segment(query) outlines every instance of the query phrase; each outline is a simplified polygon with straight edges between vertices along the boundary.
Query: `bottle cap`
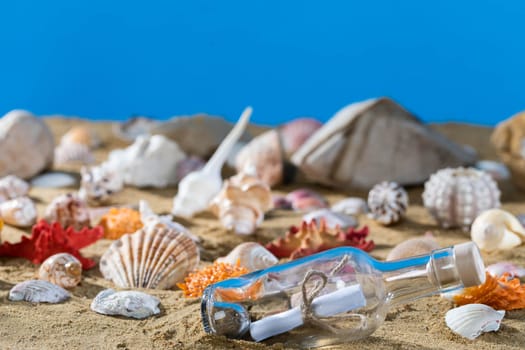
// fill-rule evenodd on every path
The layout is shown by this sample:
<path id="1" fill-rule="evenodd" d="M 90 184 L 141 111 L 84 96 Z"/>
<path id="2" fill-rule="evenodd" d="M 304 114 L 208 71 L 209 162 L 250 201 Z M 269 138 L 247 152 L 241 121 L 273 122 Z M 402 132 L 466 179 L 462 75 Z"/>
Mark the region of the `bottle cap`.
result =
<path id="1" fill-rule="evenodd" d="M 474 242 L 466 242 L 454 246 L 453 248 L 456 266 L 460 279 L 465 287 L 476 286 L 485 283 L 485 266 L 478 247 Z"/>

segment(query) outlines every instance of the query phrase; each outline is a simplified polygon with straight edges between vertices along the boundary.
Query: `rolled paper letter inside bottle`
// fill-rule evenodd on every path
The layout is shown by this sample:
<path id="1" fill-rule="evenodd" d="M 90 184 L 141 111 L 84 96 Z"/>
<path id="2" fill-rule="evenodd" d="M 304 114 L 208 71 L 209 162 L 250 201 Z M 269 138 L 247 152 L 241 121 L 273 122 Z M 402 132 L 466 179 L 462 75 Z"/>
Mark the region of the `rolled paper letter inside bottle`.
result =
<path id="1" fill-rule="evenodd" d="M 292 343 L 311 348 L 363 338 L 374 332 L 383 322 L 390 307 L 439 293 L 483 283 L 485 278 L 484 265 L 477 246 L 472 241 L 449 247 L 435 250 L 428 254 L 395 261 L 383 262 L 377 261 L 361 250 L 350 247 L 335 248 L 321 253 L 213 284 L 204 291 L 201 307 L 204 329 L 208 333 L 252 340 Z"/>

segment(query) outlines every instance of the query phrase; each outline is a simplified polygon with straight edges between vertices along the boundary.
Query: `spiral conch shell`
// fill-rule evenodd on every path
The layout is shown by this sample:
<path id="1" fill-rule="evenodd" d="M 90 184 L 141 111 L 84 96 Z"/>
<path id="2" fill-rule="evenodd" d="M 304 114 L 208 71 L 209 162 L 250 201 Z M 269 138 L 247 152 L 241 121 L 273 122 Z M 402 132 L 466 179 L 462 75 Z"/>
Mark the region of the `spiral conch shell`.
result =
<path id="1" fill-rule="evenodd" d="M 259 244 L 254 242 L 246 242 L 240 244 L 236 247 L 226 256 L 217 259 L 217 262 L 227 263 L 234 266 L 237 265 L 248 269 L 250 272 L 262 269 L 275 265 L 279 262 L 278 258 L 265 248 Z"/>
<path id="2" fill-rule="evenodd" d="M 29 184 L 25 181 L 18 177 L 13 175 L 9 175 L 0 179 L 0 203 L 8 200 L 24 196 L 26 196 L 29 191 Z"/>
<path id="3" fill-rule="evenodd" d="M 272 207 L 273 203 L 270 187 L 256 176 L 245 173 L 239 173 L 226 181 L 220 193 L 211 202 L 210 208 L 213 213 L 218 216 L 223 226 L 230 230 L 234 230 L 238 234 L 252 234 L 264 218 L 264 213 Z"/>
<path id="4" fill-rule="evenodd" d="M 82 275 L 82 266 L 80 261 L 72 255 L 67 253 L 58 253 L 47 258 L 42 264 L 39 269 L 39 279 L 50 282 L 64 288 L 72 288 L 80 283 Z"/>
<path id="5" fill-rule="evenodd" d="M 482 212 L 474 221 L 471 228 L 471 239 L 477 244 L 479 248 L 486 251 L 490 251 L 511 249 L 521 244 L 522 240 L 525 236 L 525 229 L 514 215 L 500 209 L 492 209 Z"/>
<path id="6" fill-rule="evenodd" d="M 0 204 L 0 216 L 6 224 L 18 227 L 28 227 L 33 225 L 36 221 L 37 216 L 37 212 L 36 207 L 33 201 L 28 197 L 21 197 L 9 200 Z"/>
<path id="7" fill-rule="evenodd" d="M 390 182 L 384 181 L 374 186 L 368 196 L 368 205 L 370 209 L 370 216 L 375 220 L 384 225 L 389 225 L 400 221 L 408 207 L 408 196 L 405 190 L 400 185 L 395 182 Z"/>

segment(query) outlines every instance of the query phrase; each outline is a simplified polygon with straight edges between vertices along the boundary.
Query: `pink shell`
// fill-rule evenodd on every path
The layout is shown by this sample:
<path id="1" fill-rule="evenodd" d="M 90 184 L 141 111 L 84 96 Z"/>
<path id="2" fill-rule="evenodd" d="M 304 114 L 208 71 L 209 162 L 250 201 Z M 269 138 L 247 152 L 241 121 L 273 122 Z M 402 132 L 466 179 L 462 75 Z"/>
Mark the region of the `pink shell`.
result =
<path id="1" fill-rule="evenodd" d="M 328 208 L 329 204 L 325 198 L 321 195 L 309 189 L 302 188 L 291 192 L 284 198 L 291 203 L 291 206 L 294 211 L 307 212 L 323 208 Z"/>
<path id="2" fill-rule="evenodd" d="M 287 158 L 301 147 L 308 138 L 322 126 L 322 123 L 314 119 L 310 118 L 299 118 L 289 122 L 280 127 L 282 146 L 285 154 Z"/>

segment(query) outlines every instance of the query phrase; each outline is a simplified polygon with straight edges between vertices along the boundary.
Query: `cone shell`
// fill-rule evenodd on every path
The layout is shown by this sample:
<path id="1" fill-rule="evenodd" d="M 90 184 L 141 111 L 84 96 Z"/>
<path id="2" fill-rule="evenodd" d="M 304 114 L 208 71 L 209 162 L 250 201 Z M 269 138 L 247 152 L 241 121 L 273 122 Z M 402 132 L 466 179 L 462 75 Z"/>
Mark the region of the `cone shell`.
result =
<path id="1" fill-rule="evenodd" d="M 27 182 L 16 176 L 12 175 L 8 175 L 0 179 L 0 203 L 5 201 L 19 197 L 25 196 L 29 191 L 30 186 Z"/>
<path id="2" fill-rule="evenodd" d="M 70 226 L 74 227 L 75 230 L 79 230 L 85 227 L 90 227 L 90 220 L 89 209 L 86 202 L 80 199 L 80 197 L 75 193 L 66 193 L 68 194 L 61 195 L 57 197 L 50 203 L 46 209 L 44 218 L 49 222 L 56 222 L 60 223 L 62 227 L 66 228 Z"/>
<path id="3" fill-rule="evenodd" d="M 39 280 L 29 280 L 15 285 L 9 292 L 8 300 L 15 301 L 26 301 L 36 303 L 40 302 L 55 303 L 59 303 L 67 300 L 70 296 L 69 292 L 59 286 L 47 281 Z"/>
<path id="4" fill-rule="evenodd" d="M 505 311 L 497 311 L 489 306 L 481 304 L 470 304 L 452 309 L 447 312 L 445 319 L 447 326 L 454 332 L 465 338 L 472 340 L 476 338 L 484 332 L 497 331 L 505 314 Z"/>
<path id="5" fill-rule="evenodd" d="M 375 220 L 384 225 L 389 225 L 398 222 L 404 216 L 408 206 L 408 196 L 405 190 L 400 185 L 395 182 L 389 182 L 385 181 L 373 187 L 368 196 L 368 206 L 370 210 L 370 216 Z"/>
<path id="6" fill-rule="evenodd" d="M 482 212 L 474 221 L 471 228 L 471 239 L 477 244 L 480 249 L 487 251 L 504 250 L 511 249 L 521 244 L 522 240 L 525 236 L 525 229 L 518 220 L 518 219 L 508 212 L 500 209 L 492 209 Z"/>
<path id="7" fill-rule="evenodd" d="M 20 197 L 1 203 L 0 204 L 0 215 L 5 223 L 13 226 L 20 227 L 29 227 L 33 225 L 36 221 L 37 216 L 37 212 L 36 207 L 33 201 L 28 197 Z"/>
<path id="8" fill-rule="evenodd" d="M 82 275 L 82 267 L 81 263 L 77 258 L 70 254 L 64 253 L 60 253 L 51 256 L 43 262 L 39 269 L 39 279 L 50 282 L 64 288 L 72 288 L 80 283 Z"/>
<path id="9" fill-rule="evenodd" d="M 217 262 L 227 263 L 234 266 L 238 265 L 239 266 L 244 267 L 250 271 L 254 271 L 266 268 L 277 264 L 279 261 L 272 253 L 258 243 L 252 242 L 245 242 L 234 248 L 227 256 L 217 259 Z"/>
<path id="10" fill-rule="evenodd" d="M 100 259 L 100 270 L 105 278 L 111 280 L 120 288 L 137 288 L 170 289 L 178 282 L 182 282 L 187 274 L 196 268 L 199 262 L 199 250 L 193 240 L 183 233 L 169 229 L 162 225 L 152 226 L 148 226 L 132 234 L 126 234 L 112 244 Z"/>

